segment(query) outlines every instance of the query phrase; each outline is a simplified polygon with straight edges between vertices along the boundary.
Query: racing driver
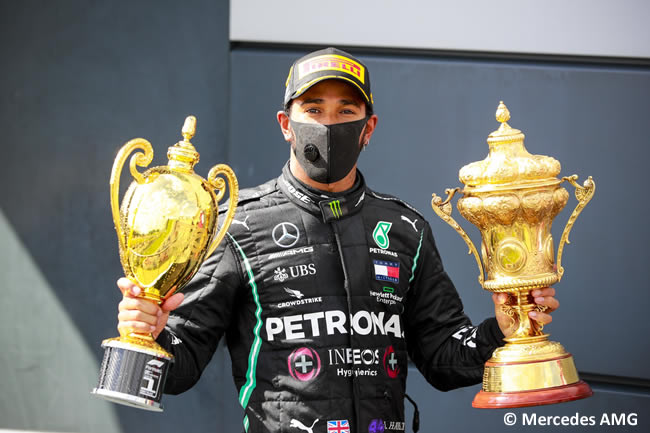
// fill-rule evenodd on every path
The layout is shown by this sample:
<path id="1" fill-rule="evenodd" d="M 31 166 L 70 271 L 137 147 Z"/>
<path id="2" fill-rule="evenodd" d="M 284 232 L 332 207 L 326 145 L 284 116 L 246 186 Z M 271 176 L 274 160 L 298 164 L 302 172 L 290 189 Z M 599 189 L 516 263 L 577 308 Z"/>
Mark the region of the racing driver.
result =
<path id="1" fill-rule="evenodd" d="M 176 357 L 166 382 L 165 393 L 178 394 L 194 386 L 225 333 L 240 403 L 244 410 L 244 428 L 249 432 L 332 432 L 405 431 L 404 400 L 409 358 L 432 386 L 444 391 L 481 382 L 484 363 L 516 326 L 498 307 L 507 300 L 507 294 L 493 295 L 496 315 L 475 327 L 465 315 L 457 291 L 444 270 L 428 223 L 420 213 L 402 200 L 370 190 L 356 164 L 361 150 L 367 145 L 377 125 L 368 69 L 362 62 L 342 50 L 328 48 L 305 55 L 291 66 L 284 96 L 284 110 L 276 114 L 284 139 L 290 143 L 290 158 L 279 177 L 257 187 L 241 191 L 236 216 L 227 236 L 181 293 L 175 294 L 159 307 L 138 297 L 142 290 L 124 277 L 117 281 L 124 297 L 119 306 L 119 331 L 152 332 L 159 343 Z M 545 325 L 551 321 L 549 313 L 559 306 L 551 287 L 533 291 L 536 303 L 547 307 L 545 312 L 530 312 L 531 318 Z"/>

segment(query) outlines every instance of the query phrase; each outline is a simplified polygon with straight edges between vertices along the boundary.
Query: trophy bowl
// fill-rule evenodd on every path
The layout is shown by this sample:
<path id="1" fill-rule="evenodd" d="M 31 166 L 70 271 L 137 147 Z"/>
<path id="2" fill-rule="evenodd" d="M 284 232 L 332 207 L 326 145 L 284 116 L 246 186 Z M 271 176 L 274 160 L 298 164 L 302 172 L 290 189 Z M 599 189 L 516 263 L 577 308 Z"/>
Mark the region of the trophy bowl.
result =
<path id="1" fill-rule="evenodd" d="M 233 218 L 238 198 L 238 182 L 232 170 L 225 164 L 216 165 L 210 170 L 207 181 L 193 172 L 193 167 L 200 159 L 190 140 L 195 134 L 196 118 L 188 116 L 182 130 L 184 139 L 168 149 L 168 165 L 152 168 L 141 174 L 135 166 L 146 167 L 153 159 L 152 145 L 146 140 L 139 138 L 128 141 L 118 153 L 113 166 L 110 181 L 111 207 L 118 239 L 120 260 L 126 277 L 143 289 L 138 297 L 159 304 L 179 290 L 190 280 L 206 257 L 212 254 L 225 235 Z M 107 339 L 101 342 L 105 352 L 100 371 L 99 384 L 91 393 L 114 402 L 148 410 L 162 411 L 161 400 L 167 373 L 173 356 L 156 343 L 152 335 L 120 330 L 120 337 Z M 137 149 L 142 150 L 130 158 L 130 172 L 134 179 L 126 192 L 120 208 L 118 203 L 120 175 L 128 156 Z M 218 231 L 218 204 L 225 194 L 226 184 L 228 180 L 229 203 L 224 222 Z"/>
<path id="2" fill-rule="evenodd" d="M 517 328 L 506 340 L 505 346 L 496 349 L 485 365 L 483 387 L 474 400 L 473 406 L 479 408 L 501 408 L 531 406 L 574 400 L 592 395 L 590 387 L 579 378 L 572 356 L 560 343 L 549 341 L 541 324 L 529 318 L 530 311 L 544 311 L 545 307 L 536 304 L 531 294 L 534 289 L 547 287 L 560 281 L 564 272 L 561 262 L 564 245 L 579 214 L 593 196 L 596 187 L 590 176 L 581 187 L 577 182 L 578 175 L 557 178 L 561 168 L 559 161 L 545 155 L 531 155 L 524 146 L 524 133 L 507 125 L 511 115 L 502 101 L 497 109 L 496 118 L 501 124 L 498 130 L 491 133 L 487 139 L 490 151 L 486 159 L 466 165 L 459 171 L 459 178 L 465 185 L 457 205 L 462 216 L 479 228 L 482 238 L 480 255 L 468 235 L 452 217 L 451 199 L 461 188 L 449 189 L 445 200 L 433 193 L 432 206 L 434 211 L 460 234 L 475 257 L 479 270 L 479 282 L 484 289 L 496 293 L 509 293 L 509 301 L 501 307 Z M 568 202 L 569 194 L 561 185 L 565 180 L 575 187 L 578 204 L 571 215 L 561 237 L 556 262 L 551 228 L 553 220 Z"/>

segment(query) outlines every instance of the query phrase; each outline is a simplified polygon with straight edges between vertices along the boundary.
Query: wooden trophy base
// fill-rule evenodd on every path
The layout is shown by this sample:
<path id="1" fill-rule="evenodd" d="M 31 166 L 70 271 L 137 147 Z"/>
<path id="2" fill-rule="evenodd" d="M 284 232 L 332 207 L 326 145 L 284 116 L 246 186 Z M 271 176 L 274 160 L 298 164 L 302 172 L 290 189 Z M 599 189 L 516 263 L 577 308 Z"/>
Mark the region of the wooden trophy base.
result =
<path id="1" fill-rule="evenodd" d="M 472 403 L 473 408 L 491 409 L 500 408 L 512 408 L 554 404 L 586 398 L 592 396 L 593 392 L 588 384 L 582 381 L 573 384 L 549 388 L 530 391 L 508 392 L 488 392 L 481 390 L 475 397 Z"/>
<path id="2" fill-rule="evenodd" d="M 546 335 L 537 336 L 537 341 L 531 338 L 523 339 L 523 343 L 510 342 L 495 351 L 491 359 L 486 362 L 482 389 L 473 400 L 472 406 L 476 408 L 513 408 L 553 404 L 585 398 L 594 395 L 589 385 L 580 379 L 572 356 L 559 343 L 548 341 Z"/>

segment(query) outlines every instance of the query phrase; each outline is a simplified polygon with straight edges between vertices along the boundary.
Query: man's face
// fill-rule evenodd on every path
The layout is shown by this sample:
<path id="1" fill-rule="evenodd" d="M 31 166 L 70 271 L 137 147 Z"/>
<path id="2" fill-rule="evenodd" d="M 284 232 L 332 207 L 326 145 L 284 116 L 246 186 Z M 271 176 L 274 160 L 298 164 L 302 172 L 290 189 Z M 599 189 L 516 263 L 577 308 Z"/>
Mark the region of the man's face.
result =
<path id="1" fill-rule="evenodd" d="M 285 140 L 291 144 L 292 149 L 290 166 L 293 174 L 301 180 L 318 189 L 337 192 L 340 188 L 350 187 L 355 178 L 358 153 L 369 141 L 377 124 L 377 115 L 367 117 L 366 106 L 362 95 L 351 85 L 339 79 L 327 79 L 313 86 L 303 94 L 292 101 L 289 115 L 282 110 L 276 114 Z M 305 148 L 298 149 L 300 156 L 296 154 L 297 145 L 296 135 L 292 122 L 304 130 L 306 124 L 317 124 L 324 125 L 347 124 L 333 132 L 333 142 L 324 147 L 320 144 L 313 143 L 311 147 L 322 147 L 316 154 L 316 160 L 308 158 Z M 358 133 L 353 129 L 359 126 L 354 123 L 364 123 Z M 326 167 L 325 161 L 335 161 L 334 165 Z M 360 134 L 350 138 L 349 133 Z M 302 142 L 301 147 L 308 143 Z"/>
<path id="2" fill-rule="evenodd" d="M 293 100 L 290 112 L 290 118 L 295 121 L 306 123 L 317 123 L 328 125 L 359 120 L 366 116 L 366 106 L 360 94 L 350 85 L 340 80 L 334 79 L 329 79 L 320 82 L 312 87 L 305 93 Z"/>

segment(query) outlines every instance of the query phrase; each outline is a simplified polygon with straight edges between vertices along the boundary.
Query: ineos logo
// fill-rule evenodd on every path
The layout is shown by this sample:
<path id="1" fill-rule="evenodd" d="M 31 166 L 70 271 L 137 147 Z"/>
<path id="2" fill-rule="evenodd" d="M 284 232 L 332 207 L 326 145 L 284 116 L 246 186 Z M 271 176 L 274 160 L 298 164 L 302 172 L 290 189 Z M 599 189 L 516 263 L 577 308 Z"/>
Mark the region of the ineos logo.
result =
<path id="1" fill-rule="evenodd" d="M 272 236 L 275 243 L 279 246 L 285 248 L 291 247 L 296 244 L 299 238 L 299 231 L 297 227 L 293 224 L 289 222 L 282 222 L 275 226 L 272 232 Z"/>

